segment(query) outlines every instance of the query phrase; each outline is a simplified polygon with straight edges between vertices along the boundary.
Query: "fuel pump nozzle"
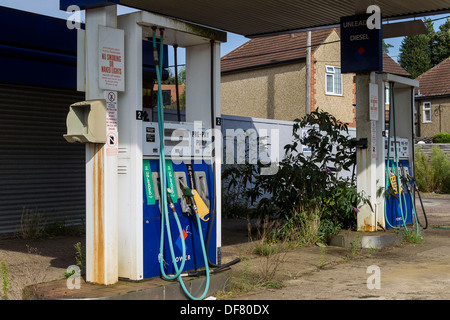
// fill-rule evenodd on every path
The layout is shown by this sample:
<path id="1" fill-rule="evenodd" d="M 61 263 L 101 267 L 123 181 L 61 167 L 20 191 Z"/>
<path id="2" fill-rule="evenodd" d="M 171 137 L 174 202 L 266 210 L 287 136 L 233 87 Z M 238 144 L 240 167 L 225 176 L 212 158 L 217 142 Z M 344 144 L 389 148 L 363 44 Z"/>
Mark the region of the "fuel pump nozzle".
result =
<path id="1" fill-rule="evenodd" d="M 209 214 L 209 209 L 208 207 L 195 189 L 190 188 L 180 180 L 180 184 L 182 185 L 183 189 L 183 195 L 188 198 L 190 202 L 190 206 L 191 206 L 195 214 L 196 214 L 204 221 L 208 221 L 209 217 L 205 220 L 205 216 Z"/>
<path id="2" fill-rule="evenodd" d="M 190 204 L 194 212 L 194 214 L 198 214 L 198 210 L 194 197 L 194 191 L 187 186 L 185 185 L 183 188 L 183 192 L 184 196 L 188 198 L 190 202 Z"/>
<path id="3" fill-rule="evenodd" d="M 171 209 L 174 215 L 176 214 L 176 210 L 174 204 L 170 195 L 172 192 L 173 191 L 169 188 L 167 188 L 167 198 L 169 206 Z"/>

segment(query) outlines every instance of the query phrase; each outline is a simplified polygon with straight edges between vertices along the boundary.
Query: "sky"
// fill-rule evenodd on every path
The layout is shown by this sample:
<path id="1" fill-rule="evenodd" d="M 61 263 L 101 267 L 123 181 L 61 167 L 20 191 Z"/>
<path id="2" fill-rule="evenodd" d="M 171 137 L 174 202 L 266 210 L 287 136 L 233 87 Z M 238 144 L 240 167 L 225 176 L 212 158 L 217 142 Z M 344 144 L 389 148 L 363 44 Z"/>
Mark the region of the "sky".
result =
<path id="1" fill-rule="evenodd" d="M 59 10 L 59 0 L 0 0 L 0 6 L 8 7 L 40 14 L 50 16 L 66 19 L 71 15 L 63 11 Z M 250 40 L 243 36 L 231 33 L 227 33 L 227 42 L 221 45 L 221 55 L 223 56 Z M 399 50 L 403 37 L 399 37 L 384 40 L 388 43 L 395 46 L 389 49 L 389 55 L 396 61 L 398 60 Z M 132 12 L 134 9 L 125 7 L 118 5 L 118 15 Z M 179 49 L 178 56 L 178 64 L 181 65 L 185 64 L 184 57 L 184 53 L 182 49 Z M 440 24 L 445 23 L 445 18 L 434 22 L 435 30 L 438 30 Z M 174 65 L 173 56 L 173 50 L 169 50 L 169 65 Z M 449 16 L 449 14 L 439 15 L 431 16 L 431 19 L 435 19 Z M 82 19 L 84 19 L 84 10 L 82 14 Z"/>

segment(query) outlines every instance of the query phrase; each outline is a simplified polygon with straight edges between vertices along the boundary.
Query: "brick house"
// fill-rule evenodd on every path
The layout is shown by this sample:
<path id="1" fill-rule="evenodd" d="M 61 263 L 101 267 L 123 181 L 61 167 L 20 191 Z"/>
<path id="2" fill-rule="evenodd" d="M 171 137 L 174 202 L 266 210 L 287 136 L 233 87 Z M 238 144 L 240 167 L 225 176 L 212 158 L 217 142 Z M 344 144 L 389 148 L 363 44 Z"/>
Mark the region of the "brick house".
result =
<path id="1" fill-rule="evenodd" d="M 416 135 L 419 137 L 431 137 L 438 133 L 443 132 L 450 133 L 450 57 L 424 73 L 417 78 L 419 82 L 419 88 L 415 91 L 416 111 Z"/>
<path id="2" fill-rule="evenodd" d="M 291 121 L 305 115 L 306 93 L 306 32 L 291 34 L 285 34 L 252 39 L 228 54 L 221 58 L 221 96 L 222 114 L 260 118 Z M 321 109 L 332 114 L 342 121 L 349 123 L 349 127 L 355 127 L 355 92 L 356 88 L 353 80 L 354 74 L 340 74 L 340 38 L 339 29 L 333 28 L 311 31 L 311 110 Z M 384 71 L 395 74 L 409 77 L 409 74 L 387 55 L 383 53 L 383 59 Z"/>

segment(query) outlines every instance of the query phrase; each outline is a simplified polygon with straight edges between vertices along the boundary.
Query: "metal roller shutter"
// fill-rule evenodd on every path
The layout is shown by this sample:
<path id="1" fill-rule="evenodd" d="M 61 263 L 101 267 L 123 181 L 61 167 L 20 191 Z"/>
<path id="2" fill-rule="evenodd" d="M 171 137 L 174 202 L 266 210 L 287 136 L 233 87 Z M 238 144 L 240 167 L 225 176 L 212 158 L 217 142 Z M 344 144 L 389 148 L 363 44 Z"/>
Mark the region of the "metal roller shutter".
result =
<path id="1" fill-rule="evenodd" d="M 23 212 L 39 212 L 42 216 L 42 223 L 60 222 L 71 223 L 84 222 L 85 214 L 85 146 L 70 144 L 62 137 L 66 130 L 66 118 L 70 104 L 84 99 L 84 94 L 73 91 L 35 87 L 0 84 L 0 234 L 20 231 Z"/>

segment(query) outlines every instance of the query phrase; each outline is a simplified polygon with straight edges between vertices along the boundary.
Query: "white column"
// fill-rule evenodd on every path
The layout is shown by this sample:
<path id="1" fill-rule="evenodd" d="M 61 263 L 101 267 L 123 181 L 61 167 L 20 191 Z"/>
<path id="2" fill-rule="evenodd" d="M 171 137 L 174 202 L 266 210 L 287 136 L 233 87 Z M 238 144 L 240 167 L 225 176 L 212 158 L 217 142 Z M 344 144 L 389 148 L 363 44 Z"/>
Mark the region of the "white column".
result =
<path id="1" fill-rule="evenodd" d="M 143 122 L 136 120 L 136 110 L 142 110 L 142 79 L 143 75 L 142 40 L 142 27 L 136 23 L 136 15 L 126 15 L 118 19 L 119 28 L 125 30 L 125 67 L 126 71 L 125 92 L 119 94 L 121 105 L 119 109 L 119 130 L 120 134 L 119 141 L 119 225 L 119 276 L 133 280 L 143 280 L 143 181 L 142 130 Z"/>
<path id="2" fill-rule="evenodd" d="M 117 156 L 107 156 L 105 144 L 86 144 L 86 277 L 88 282 L 106 285 L 113 284 L 118 281 L 118 254 L 117 193 Z M 104 99 L 104 93 L 99 87 L 99 52 L 98 25 L 117 27 L 117 8 L 116 5 L 86 10 L 86 100 Z"/>
<path id="3" fill-rule="evenodd" d="M 221 192 L 222 188 L 221 177 L 222 152 L 223 150 L 222 146 L 223 140 L 221 133 L 222 131 L 220 127 L 216 126 L 216 133 L 214 151 L 215 149 L 215 157 L 214 187 L 216 203 L 216 228 L 217 248 L 221 248 L 221 233 L 222 229 L 221 226 L 222 222 L 221 217 L 221 198 L 222 200 Z M 214 107 L 215 117 L 221 117 L 221 85 L 220 47 L 220 43 L 215 43 L 214 48 L 214 72 L 213 76 L 214 86 Z"/>
<path id="4" fill-rule="evenodd" d="M 373 129 L 372 125 L 376 125 L 376 136 L 381 136 L 381 132 L 378 128 L 377 121 L 370 121 L 369 112 L 369 84 L 371 81 L 371 74 L 356 74 L 356 138 L 359 139 L 367 138 L 367 148 L 357 148 L 357 191 L 362 193 L 371 201 L 372 207 L 366 204 L 359 208 L 357 219 L 357 227 L 359 231 L 377 231 L 377 210 L 376 206 L 377 202 L 376 195 L 377 163 L 377 159 L 372 156 L 373 150 L 372 151 L 373 143 L 377 144 L 376 138 L 372 138 Z M 372 83 L 376 78 L 372 72 Z"/>
<path id="5" fill-rule="evenodd" d="M 221 173 L 222 151 L 222 140 L 220 127 L 216 126 L 215 119 L 221 116 L 221 111 L 220 98 L 221 94 L 220 87 L 220 43 L 214 43 L 212 52 L 212 47 L 211 43 L 206 43 L 201 45 L 191 46 L 186 48 L 186 122 L 202 121 L 204 127 L 215 128 L 216 137 L 214 147 L 215 154 L 214 159 L 214 185 L 216 209 L 217 243 L 217 247 L 221 248 Z M 214 112 L 212 120 L 211 97 L 212 92 L 213 94 Z M 211 77 L 211 68 L 213 68 L 213 74 Z"/>

